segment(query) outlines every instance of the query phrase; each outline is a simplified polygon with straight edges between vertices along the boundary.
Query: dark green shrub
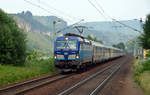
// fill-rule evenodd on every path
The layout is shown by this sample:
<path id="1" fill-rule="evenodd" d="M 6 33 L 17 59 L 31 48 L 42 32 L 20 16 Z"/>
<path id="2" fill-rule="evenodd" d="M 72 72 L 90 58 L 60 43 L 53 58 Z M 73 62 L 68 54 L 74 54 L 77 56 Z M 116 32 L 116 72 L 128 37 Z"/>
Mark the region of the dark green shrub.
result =
<path id="1" fill-rule="evenodd" d="M 32 51 L 27 51 L 26 55 L 27 53 L 26 60 L 26 65 L 30 65 L 32 62 L 32 64 L 37 63 L 41 60 L 42 56 L 43 56 L 42 53 L 38 52 L 40 51 L 34 50 L 30 50 Z"/>
<path id="2" fill-rule="evenodd" d="M 140 63 L 139 64 L 137 68 L 136 66 L 136 75 L 138 75 L 144 72 L 145 71 L 150 71 L 150 60 L 146 60 L 148 61 L 144 61 Z"/>
<path id="3" fill-rule="evenodd" d="M 18 27 L 15 21 L 0 9 L 0 63 L 3 64 L 10 64 L 19 65 L 24 64 L 26 55 L 25 50 L 26 52 L 26 36 L 22 30 L 18 28 Z"/>
<path id="4" fill-rule="evenodd" d="M 148 51 L 148 54 L 147 52 L 146 57 L 150 58 L 150 51 Z"/>

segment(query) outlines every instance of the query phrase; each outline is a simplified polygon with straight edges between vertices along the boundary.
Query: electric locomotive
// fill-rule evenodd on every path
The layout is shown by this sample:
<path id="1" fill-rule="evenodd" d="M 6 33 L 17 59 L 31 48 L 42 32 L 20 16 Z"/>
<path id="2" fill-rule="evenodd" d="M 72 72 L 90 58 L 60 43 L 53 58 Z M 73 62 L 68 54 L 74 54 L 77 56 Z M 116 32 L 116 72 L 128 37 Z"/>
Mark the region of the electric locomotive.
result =
<path id="1" fill-rule="evenodd" d="M 55 42 L 54 43 L 54 54 L 55 62 L 54 60 L 55 67 L 56 67 L 62 71 L 63 73 L 63 71 L 78 70 L 85 67 L 89 64 L 89 66 L 92 62 L 92 45 L 91 41 L 86 40 L 85 38 L 79 35 L 75 34 L 68 33 L 63 36 L 59 37 L 57 37 Z"/>
<path id="2" fill-rule="evenodd" d="M 123 56 L 124 54 L 122 50 L 112 47 L 104 45 L 91 41 L 88 40 L 82 36 L 75 34 L 68 33 L 63 36 L 59 37 L 57 37 L 56 41 L 54 43 L 54 54 L 55 62 L 54 60 L 55 67 L 62 71 L 60 72 L 68 71 L 85 70 L 89 64 L 90 65 L 91 65 L 99 63 L 103 61 L 109 60 L 112 59 Z"/>

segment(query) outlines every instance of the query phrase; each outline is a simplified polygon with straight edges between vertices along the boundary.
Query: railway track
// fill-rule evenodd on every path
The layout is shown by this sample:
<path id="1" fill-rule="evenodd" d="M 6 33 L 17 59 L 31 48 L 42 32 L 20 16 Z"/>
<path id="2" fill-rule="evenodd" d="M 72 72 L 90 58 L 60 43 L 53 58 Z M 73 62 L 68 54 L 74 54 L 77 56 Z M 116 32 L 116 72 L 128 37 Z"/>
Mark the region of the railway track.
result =
<path id="1" fill-rule="evenodd" d="M 4 88 L 0 89 L 0 95 L 18 95 L 23 94 L 36 88 L 42 87 L 42 86 L 50 84 L 60 80 L 68 77 L 72 75 L 73 74 L 63 75 L 62 75 L 58 73 L 54 75 L 53 75 L 40 78 L 28 81 L 18 84 Z"/>
<path id="2" fill-rule="evenodd" d="M 81 81 L 68 89 L 60 93 L 59 95 L 95 95 L 103 89 L 103 88 L 107 83 L 120 68 L 126 61 L 128 59 L 126 58 L 120 63 L 116 63 L 109 66 L 105 68 L 90 76 L 82 81 Z"/>

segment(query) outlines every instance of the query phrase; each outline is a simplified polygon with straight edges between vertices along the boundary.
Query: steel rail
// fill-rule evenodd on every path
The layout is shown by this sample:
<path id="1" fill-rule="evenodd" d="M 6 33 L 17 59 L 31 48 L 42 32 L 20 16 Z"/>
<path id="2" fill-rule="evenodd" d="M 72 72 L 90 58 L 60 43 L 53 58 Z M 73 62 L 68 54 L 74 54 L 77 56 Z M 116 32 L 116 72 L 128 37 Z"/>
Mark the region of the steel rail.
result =
<path id="1" fill-rule="evenodd" d="M 114 63 L 116 64 L 113 64 L 105 68 L 90 76 L 82 81 L 81 81 L 68 89 L 60 93 L 59 95 L 68 95 L 69 94 L 74 90 L 84 84 L 90 80 L 94 78 L 105 71 L 109 69 L 118 63 Z"/>
<path id="2" fill-rule="evenodd" d="M 18 95 L 23 94 L 27 92 L 36 88 L 38 88 L 45 85 L 53 83 L 62 79 L 66 78 L 70 76 L 70 74 L 68 75 L 63 75 L 59 76 L 59 74 L 56 74 L 52 76 L 43 77 L 45 78 L 36 79 L 29 81 L 25 82 L 12 86 L 6 88 L 0 89 L 0 95 L 5 95 L 5 93 L 10 93 L 10 90 L 12 92 L 14 90 L 14 92 L 10 94 L 13 95 Z M 23 86 L 24 88 L 18 91 L 15 91 L 16 90 L 19 88 L 22 88 Z M 37 84 L 33 84 L 37 82 L 38 82 L 40 83 Z M 52 79 L 55 78 L 57 79 Z M 28 86 L 29 84 L 29 88 Z M 40 82 L 41 81 L 43 82 Z"/>
<path id="3" fill-rule="evenodd" d="M 38 88 L 45 85 L 50 84 L 63 79 L 69 77 L 71 75 L 66 75 L 62 77 L 61 77 L 51 81 L 52 80 L 36 85 L 38 86 L 34 86 L 29 88 L 15 93 L 15 95 L 18 95 L 23 94 L 36 88 Z"/>
<path id="4" fill-rule="evenodd" d="M 116 69 L 104 80 L 103 81 L 103 82 L 99 84 L 96 88 L 97 89 L 93 89 L 95 90 L 89 95 L 97 95 L 99 92 L 99 90 L 100 92 L 107 83 L 114 75 L 121 67 L 123 64 L 123 63 L 119 65 L 120 66 L 116 68 L 118 69 Z"/>
<path id="5" fill-rule="evenodd" d="M 14 85 L 3 88 L 0 89 L 0 93 L 6 90 L 13 89 L 11 88 L 16 88 L 20 86 L 34 82 L 35 82 L 48 78 L 54 77 L 59 75 L 59 73 L 56 74 L 51 76 L 48 76 L 40 78 L 27 81 Z"/>

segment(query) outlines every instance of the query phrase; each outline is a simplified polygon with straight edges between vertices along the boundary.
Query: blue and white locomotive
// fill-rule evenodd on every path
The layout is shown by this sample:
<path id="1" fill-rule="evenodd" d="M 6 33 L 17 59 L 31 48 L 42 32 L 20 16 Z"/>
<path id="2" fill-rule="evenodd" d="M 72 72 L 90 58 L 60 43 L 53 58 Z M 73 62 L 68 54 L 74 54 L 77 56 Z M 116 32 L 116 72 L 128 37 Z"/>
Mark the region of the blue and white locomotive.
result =
<path id="1" fill-rule="evenodd" d="M 114 58 L 119 57 L 123 55 L 123 52 L 121 50 L 111 47 L 105 46 L 101 44 L 87 40 L 87 39 L 79 35 L 75 34 L 68 33 L 63 36 L 59 37 L 57 37 L 55 42 L 54 43 L 54 54 L 55 62 L 54 60 L 55 67 L 56 67 L 62 71 L 79 70 L 87 68 L 88 65 L 90 65 L 98 63 L 102 61 L 108 60 Z"/>

